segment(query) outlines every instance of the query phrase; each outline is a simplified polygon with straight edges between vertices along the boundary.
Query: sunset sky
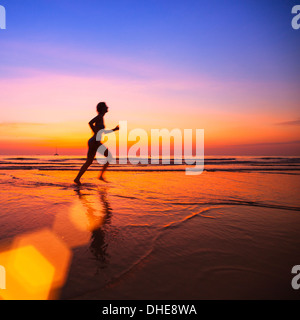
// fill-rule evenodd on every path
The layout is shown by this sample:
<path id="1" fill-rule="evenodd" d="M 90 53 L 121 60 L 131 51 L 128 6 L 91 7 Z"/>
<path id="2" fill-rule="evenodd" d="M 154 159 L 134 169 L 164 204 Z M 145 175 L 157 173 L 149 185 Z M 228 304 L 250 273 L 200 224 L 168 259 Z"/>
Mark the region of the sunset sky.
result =
<path id="1" fill-rule="evenodd" d="M 105 119 L 107 129 L 116 126 L 118 122 L 126 120 L 129 128 L 158 129 L 205 129 L 205 155 L 300 155 L 300 66 L 299 62 L 300 42 L 300 31 L 291 28 L 292 8 L 298 1 L 274 0 L 186 0 L 106 1 L 96 0 L 0 0 L 0 4 L 6 7 L 7 21 L 7 30 L 0 30 L 0 154 L 53 154 L 57 146 L 61 155 L 86 154 L 87 139 L 92 135 L 87 123 L 96 115 L 95 107 L 98 102 L 106 101 L 110 109 Z"/>

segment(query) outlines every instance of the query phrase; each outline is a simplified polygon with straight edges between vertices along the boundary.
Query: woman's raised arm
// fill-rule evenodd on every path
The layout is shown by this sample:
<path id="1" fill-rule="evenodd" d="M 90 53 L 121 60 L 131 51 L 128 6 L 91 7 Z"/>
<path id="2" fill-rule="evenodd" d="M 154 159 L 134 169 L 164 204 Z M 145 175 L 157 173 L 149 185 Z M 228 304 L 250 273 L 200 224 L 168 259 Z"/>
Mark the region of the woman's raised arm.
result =
<path id="1" fill-rule="evenodd" d="M 96 116 L 96 117 L 92 119 L 89 123 L 89 125 L 93 132 L 95 133 L 95 125 L 94 124 L 96 123 L 98 116 Z"/>

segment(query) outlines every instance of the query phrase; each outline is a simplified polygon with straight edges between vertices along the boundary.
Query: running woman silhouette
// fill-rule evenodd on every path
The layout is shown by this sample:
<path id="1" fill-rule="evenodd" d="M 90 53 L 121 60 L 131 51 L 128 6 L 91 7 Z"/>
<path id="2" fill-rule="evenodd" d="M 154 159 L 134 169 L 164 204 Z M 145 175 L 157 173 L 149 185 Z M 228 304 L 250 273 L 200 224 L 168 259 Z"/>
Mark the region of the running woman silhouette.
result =
<path id="1" fill-rule="evenodd" d="M 98 115 L 89 122 L 89 125 L 92 130 L 94 134 L 88 141 L 88 148 L 87 159 L 81 168 L 77 176 L 74 181 L 77 185 L 81 185 L 80 179 L 85 172 L 92 163 L 94 159 L 98 149 L 101 145 L 105 147 L 104 155 L 107 159 L 107 160 L 102 169 L 102 171 L 99 177 L 100 180 L 107 182 L 103 176 L 109 164 L 108 158 L 109 159 L 113 158 L 110 152 L 101 142 L 96 140 L 97 134 L 101 129 L 104 134 L 110 133 L 114 131 L 118 131 L 120 126 L 116 126 L 114 129 L 108 130 L 104 130 L 105 127 L 103 117 L 108 112 L 108 108 L 105 102 L 100 102 L 97 106 Z"/>

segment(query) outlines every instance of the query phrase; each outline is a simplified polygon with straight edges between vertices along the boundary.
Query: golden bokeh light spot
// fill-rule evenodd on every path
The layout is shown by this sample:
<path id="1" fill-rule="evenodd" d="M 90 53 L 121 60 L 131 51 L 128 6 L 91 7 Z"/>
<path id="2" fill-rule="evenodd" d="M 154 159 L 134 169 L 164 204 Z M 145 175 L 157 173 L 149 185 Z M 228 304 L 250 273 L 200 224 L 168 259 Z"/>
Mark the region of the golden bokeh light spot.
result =
<path id="1" fill-rule="evenodd" d="M 58 298 L 59 291 L 65 283 L 67 278 L 72 255 L 70 250 L 61 239 L 49 229 L 43 229 L 32 233 L 21 235 L 15 238 L 11 246 L 4 251 L 0 250 L 0 263 L 5 267 L 6 273 L 6 289 L 0 291 L 0 298 L 7 300 L 29 300 L 33 299 L 37 300 L 54 299 Z"/>
<path id="2" fill-rule="evenodd" d="M 50 290 L 54 275 L 56 269 L 52 265 L 35 247 L 31 246 L 27 246 L 16 249 L 12 252 L 11 259 L 9 266 L 11 268 L 15 278 L 32 294 L 41 294 L 40 298 L 47 299 Z"/>
<path id="3" fill-rule="evenodd" d="M 54 274 L 54 268 L 43 256 L 38 250 L 32 246 L 28 246 L 15 249 L 10 249 L 0 253 L 0 260 L 6 271 L 6 290 L 0 290 L 0 298 L 6 300 L 43 300 L 47 299 L 49 295 Z"/>
<path id="4" fill-rule="evenodd" d="M 57 289 L 63 286 L 66 280 L 70 263 L 71 261 L 72 254 L 70 250 L 64 242 L 55 234 L 51 230 L 43 229 L 38 231 L 28 234 L 23 235 L 16 238 L 14 242 L 14 247 L 22 247 L 30 245 L 35 247 L 49 262 L 53 266 L 55 270 L 53 278 L 52 289 Z"/>

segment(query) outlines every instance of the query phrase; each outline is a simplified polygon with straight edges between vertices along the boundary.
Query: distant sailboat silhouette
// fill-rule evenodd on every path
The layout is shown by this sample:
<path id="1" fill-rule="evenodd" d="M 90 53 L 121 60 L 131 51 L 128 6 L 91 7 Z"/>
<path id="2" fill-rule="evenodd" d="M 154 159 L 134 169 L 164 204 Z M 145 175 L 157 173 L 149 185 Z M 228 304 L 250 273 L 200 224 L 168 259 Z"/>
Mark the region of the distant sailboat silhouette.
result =
<path id="1" fill-rule="evenodd" d="M 56 154 L 55 152 L 54 156 L 58 156 L 59 155 L 57 151 L 57 146 L 56 148 Z"/>

